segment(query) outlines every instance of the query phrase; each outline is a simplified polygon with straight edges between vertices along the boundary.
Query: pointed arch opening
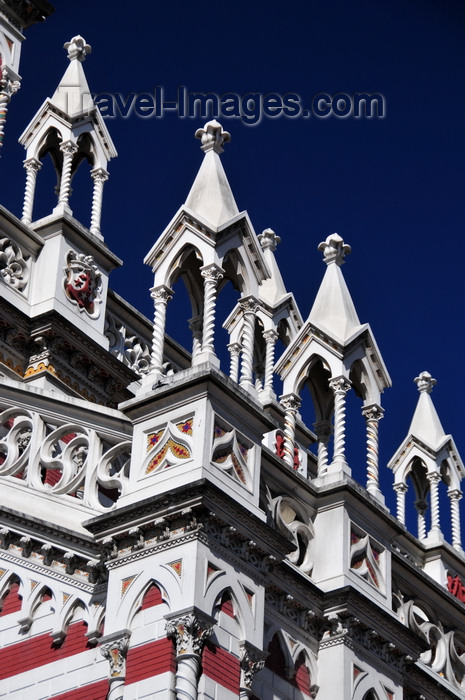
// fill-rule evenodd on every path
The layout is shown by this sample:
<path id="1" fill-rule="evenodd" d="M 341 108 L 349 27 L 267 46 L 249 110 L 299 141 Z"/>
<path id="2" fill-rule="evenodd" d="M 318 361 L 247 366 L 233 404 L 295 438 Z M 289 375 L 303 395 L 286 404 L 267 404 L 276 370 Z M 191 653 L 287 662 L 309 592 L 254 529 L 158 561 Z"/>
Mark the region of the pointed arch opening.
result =
<path id="1" fill-rule="evenodd" d="M 20 611 L 22 607 L 22 596 L 20 593 L 21 582 L 18 576 L 12 575 L 9 580 L 0 601 L 0 616 L 5 616 Z"/>
<path id="2" fill-rule="evenodd" d="M 203 280 L 200 269 L 203 265 L 203 259 L 199 250 L 189 243 L 179 253 L 171 266 L 168 277 L 167 286 L 173 290 L 174 294 L 168 305 L 166 319 L 166 331 L 169 336 L 191 351 L 193 357 L 200 350 L 203 324 Z"/>

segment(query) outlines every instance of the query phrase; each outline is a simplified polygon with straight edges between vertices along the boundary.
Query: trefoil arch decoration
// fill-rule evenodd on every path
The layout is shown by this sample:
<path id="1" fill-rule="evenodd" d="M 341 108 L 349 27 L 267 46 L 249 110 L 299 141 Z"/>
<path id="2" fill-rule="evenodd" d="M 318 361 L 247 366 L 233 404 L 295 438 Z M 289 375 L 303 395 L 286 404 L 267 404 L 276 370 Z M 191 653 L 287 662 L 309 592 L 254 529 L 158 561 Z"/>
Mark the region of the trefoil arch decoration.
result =
<path id="1" fill-rule="evenodd" d="M 184 420 L 175 422 L 168 422 L 165 426 L 158 428 L 147 434 L 147 456 L 144 463 L 143 472 L 146 475 L 171 467 L 177 466 L 192 458 L 193 444 L 193 417 L 191 416 Z"/>

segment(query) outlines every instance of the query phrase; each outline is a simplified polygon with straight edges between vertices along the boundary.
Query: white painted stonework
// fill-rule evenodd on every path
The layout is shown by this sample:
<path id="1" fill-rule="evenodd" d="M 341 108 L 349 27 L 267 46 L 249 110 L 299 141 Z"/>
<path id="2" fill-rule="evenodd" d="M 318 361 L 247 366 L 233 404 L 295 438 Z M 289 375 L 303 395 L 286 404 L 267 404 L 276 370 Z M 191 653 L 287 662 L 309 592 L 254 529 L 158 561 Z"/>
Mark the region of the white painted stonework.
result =
<path id="1" fill-rule="evenodd" d="M 361 322 L 341 269 L 351 247 L 333 232 L 318 246 L 327 269 L 306 321 L 278 271 L 280 236 L 269 227 L 257 236 L 247 212 L 239 211 L 220 157 L 231 136 L 216 120 L 195 131 L 204 155 L 186 200 L 145 257 L 153 272 L 154 318 L 148 319 L 111 290 L 111 271 L 121 263 L 103 241 L 100 220 L 108 162 L 117 154 L 101 116 L 92 102 L 83 63 L 91 48 L 79 34 L 65 44 L 69 63 L 62 80 L 31 121 L 20 140 L 26 150 L 26 183 L 22 219 L 0 207 L 0 489 L 0 664 L 2 691 L 12 699 L 62 698 L 192 700 L 439 700 L 465 697 L 465 561 L 462 547 L 459 503 L 465 469 L 454 440 L 444 431 L 430 395 L 436 381 L 424 370 L 416 379 L 420 398 L 406 436 L 387 466 L 393 472 L 398 511 L 391 515 L 380 487 L 379 436 L 383 394 L 391 380 L 369 324 Z M 34 196 L 44 145 L 59 156 L 57 205 L 44 219 L 34 221 Z M 164 333 L 175 283 L 185 282 L 193 307 L 182 320 L 192 331 L 192 346 L 183 350 Z M 74 220 L 69 202 L 71 179 L 80 161 L 87 161 L 94 187 L 88 223 Z M 345 447 L 355 436 L 349 391 L 356 394 L 365 435 L 360 453 L 367 456 L 361 483 L 355 482 Z M 17 79 L 20 33 L 0 11 L 0 54 L 9 36 L 17 51 L 9 63 L 10 78 Z M 237 304 L 226 310 L 218 299 L 222 286 L 230 280 L 238 291 Z M 304 402 L 312 402 L 316 423 L 304 425 Z M 227 348 L 219 348 L 219 323 L 228 333 Z M 406 528 L 413 507 L 418 529 L 411 534 Z M 450 518 L 452 541 L 448 542 L 440 525 Z"/>

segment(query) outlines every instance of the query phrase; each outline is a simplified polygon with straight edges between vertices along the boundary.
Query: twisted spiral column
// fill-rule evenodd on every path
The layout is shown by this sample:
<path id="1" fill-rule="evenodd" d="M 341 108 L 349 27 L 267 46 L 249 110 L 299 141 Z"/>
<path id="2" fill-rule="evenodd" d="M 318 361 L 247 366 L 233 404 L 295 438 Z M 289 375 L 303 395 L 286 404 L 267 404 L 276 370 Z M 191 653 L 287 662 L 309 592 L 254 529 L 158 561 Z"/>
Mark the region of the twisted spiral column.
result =
<path id="1" fill-rule="evenodd" d="M 420 499 L 414 503 L 417 513 L 417 517 L 418 539 L 422 540 L 426 539 L 426 522 L 425 515 L 427 508 L 427 503 L 424 499 Z"/>
<path id="2" fill-rule="evenodd" d="M 239 359 L 241 351 L 241 345 L 238 343 L 232 343 L 227 346 L 230 354 L 230 377 L 233 381 L 237 383 L 239 374 Z"/>
<path id="3" fill-rule="evenodd" d="M 195 360 L 196 358 L 202 350 L 202 327 L 203 321 L 202 317 L 198 316 L 189 320 L 189 327 L 192 333 L 192 364 L 195 364 Z"/>
<path id="4" fill-rule="evenodd" d="M 461 533 L 460 513 L 459 502 L 463 494 L 459 489 L 448 489 L 448 495 L 450 500 L 451 512 L 452 546 L 458 551 L 462 552 Z"/>
<path id="5" fill-rule="evenodd" d="M 202 613 L 197 611 L 168 621 L 166 627 L 168 636 L 174 638 L 176 646 L 176 665 L 175 686 L 176 700 L 198 700 L 198 683 L 202 651 L 205 641 L 212 634 L 214 620 Z"/>
<path id="6" fill-rule="evenodd" d="M 26 178 L 25 191 L 22 217 L 22 221 L 27 224 L 32 223 L 32 216 L 35 190 L 37 174 L 42 166 L 41 162 L 34 157 L 23 162 L 27 173 Z"/>
<path id="7" fill-rule="evenodd" d="M 151 289 L 151 296 L 154 301 L 154 319 L 151 356 L 150 374 L 154 374 L 161 375 L 163 371 L 163 354 L 166 319 L 166 307 L 173 294 L 172 290 L 164 285 Z"/>
<path id="8" fill-rule="evenodd" d="M 397 519 L 405 526 L 405 507 L 406 493 L 409 487 L 404 483 L 399 483 L 394 485 L 394 489 L 396 493 Z"/>
<path id="9" fill-rule="evenodd" d="M 273 375 L 274 361 L 275 347 L 278 337 L 278 333 L 273 329 L 263 332 L 263 337 L 265 340 L 266 345 L 265 358 L 265 372 L 263 386 L 263 390 L 269 393 L 273 392 Z"/>
<path id="10" fill-rule="evenodd" d="M 60 144 L 60 149 L 63 154 L 63 160 L 58 205 L 62 207 L 68 207 L 70 193 L 71 173 L 73 158 L 78 149 L 77 145 L 69 140 Z"/>
<path id="11" fill-rule="evenodd" d="M 100 227 L 102 206 L 103 190 L 104 182 L 108 179 L 109 175 L 105 169 L 101 168 L 96 168 L 91 171 L 91 176 L 94 182 L 92 200 L 91 220 L 90 229 L 91 233 L 99 235 L 101 231 Z"/>
<path id="12" fill-rule="evenodd" d="M 255 322 L 255 316 L 258 306 L 254 299 L 247 299 L 240 303 L 244 319 L 242 341 L 242 357 L 240 381 L 240 386 L 247 390 L 253 387 L 252 379 L 253 367 L 254 342 Z"/>
<path id="13" fill-rule="evenodd" d="M 438 485 L 441 478 L 440 474 L 436 472 L 433 472 L 427 475 L 428 480 L 430 483 L 431 505 L 431 527 L 428 535 L 433 535 L 441 536 L 439 506 L 439 494 Z"/>
<path id="14" fill-rule="evenodd" d="M 4 130 L 8 110 L 7 106 L 10 100 L 10 99 L 6 93 L 2 92 L 0 94 L 0 146 L 3 146 Z"/>
<path id="15" fill-rule="evenodd" d="M 367 456 L 367 491 L 377 498 L 381 496 L 379 485 L 379 421 L 383 416 L 384 410 L 376 404 L 372 404 L 363 408 L 362 413 L 366 420 Z"/>
<path id="16" fill-rule="evenodd" d="M 0 83 L 1 87 L 0 96 L 0 147 L 3 146 L 4 130 L 8 109 L 8 105 L 12 97 L 19 89 L 20 85 L 19 81 L 13 80 L 5 76 L 0 66 Z"/>
<path id="17" fill-rule="evenodd" d="M 129 635 L 124 635 L 105 644 L 100 647 L 101 654 L 108 660 L 110 665 L 109 684 L 110 682 L 107 700 L 122 700 L 124 692 L 126 669 L 126 659 L 129 642 Z"/>
<path id="18" fill-rule="evenodd" d="M 218 284 L 223 276 L 223 271 L 214 264 L 201 269 L 201 274 L 204 279 L 204 301 L 203 324 L 202 352 L 206 352 L 214 356 L 215 355 L 214 344 L 215 319 L 216 311 L 217 289 Z"/>
<path id="19" fill-rule="evenodd" d="M 332 433 L 332 425 L 327 419 L 314 423 L 314 427 L 318 441 L 318 453 L 317 457 L 318 465 L 318 476 L 324 475 L 327 471 L 329 459 L 328 446 L 329 439 Z"/>
<path id="20" fill-rule="evenodd" d="M 332 465 L 343 466 L 347 466 L 345 451 L 345 433 L 346 411 L 346 394 L 351 386 L 350 382 L 343 376 L 330 380 L 329 384 L 334 394 L 334 443 L 333 460 Z"/>
<path id="21" fill-rule="evenodd" d="M 281 397 L 280 402 L 285 411 L 284 422 L 284 442 L 283 449 L 284 453 L 283 458 L 287 465 L 294 468 L 294 449 L 295 433 L 296 415 L 301 403 L 300 397 L 294 394 L 291 394 Z"/>

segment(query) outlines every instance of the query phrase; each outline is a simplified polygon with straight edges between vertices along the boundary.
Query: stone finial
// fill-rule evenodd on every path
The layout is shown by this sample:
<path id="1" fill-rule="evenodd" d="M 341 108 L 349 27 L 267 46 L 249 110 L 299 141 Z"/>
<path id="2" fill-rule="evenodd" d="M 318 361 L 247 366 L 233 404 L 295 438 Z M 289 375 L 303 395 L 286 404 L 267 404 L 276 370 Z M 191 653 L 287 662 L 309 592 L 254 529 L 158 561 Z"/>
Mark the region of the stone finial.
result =
<path id="1" fill-rule="evenodd" d="M 220 123 L 214 119 L 205 124 L 203 128 L 196 129 L 195 137 L 201 139 L 201 148 L 205 153 L 211 150 L 218 154 L 223 153 L 223 145 L 231 140 L 230 134 L 226 131 L 224 131 Z"/>
<path id="2" fill-rule="evenodd" d="M 269 249 L 273 252 L 275 251 L 278 244 L 280 243 L 281 239 L 271 228 L 266 228 L 262 233 L 258 235 L 258 239 L 261 246 L 263 250 Z"/>
<path id="3" fill-rule="evenodd" d="M 80 35 L 76 35 L 78 36 L 73 37 L 70 41 L 65 43 L 63 48 L 68 49 L 68 59 L 71 61 L 76 59 L 82 62 L 85 60 L 87 54 L 91 52 L 91 46 L 86 43 L 84 38 Z"/>
<path id="4" fill-rule="evenodd" d="M 347 244 L 345 244 L 341 236 L 337 233 L 333 233 L 324 241 L 319 244 L 318 249 L 323 252 L 324 258 L 324 263 L 329 264 L 334 262 L 339 266 L 345 263 L 344 259 L 346 255 L 350 254 L 352 248 Z"/>
<path id="5" fill-rule="evenodd" d="M 425 392 L 429 394 L 431 393 L 433 388 L 437 383 L 436 379 L 432 378 L 431 374 L 427 371 L 423 371 L 413 380 L 417 385 L 419 392 L 421 393 Z"/>

